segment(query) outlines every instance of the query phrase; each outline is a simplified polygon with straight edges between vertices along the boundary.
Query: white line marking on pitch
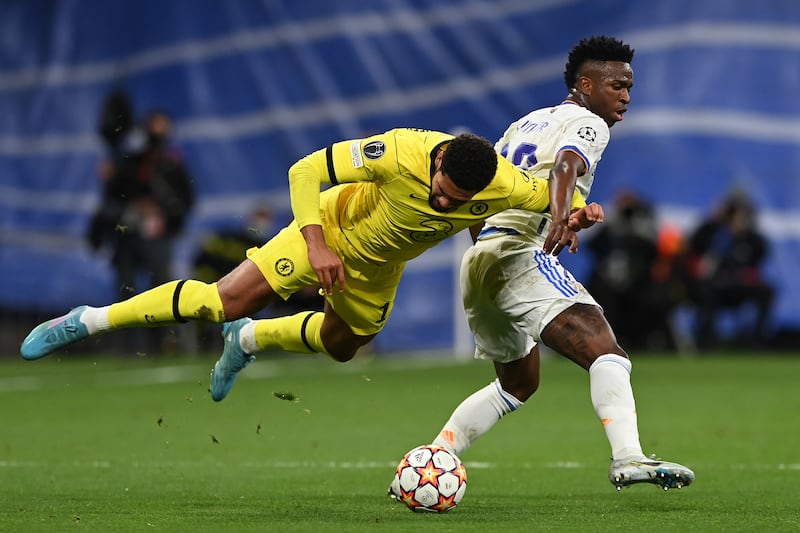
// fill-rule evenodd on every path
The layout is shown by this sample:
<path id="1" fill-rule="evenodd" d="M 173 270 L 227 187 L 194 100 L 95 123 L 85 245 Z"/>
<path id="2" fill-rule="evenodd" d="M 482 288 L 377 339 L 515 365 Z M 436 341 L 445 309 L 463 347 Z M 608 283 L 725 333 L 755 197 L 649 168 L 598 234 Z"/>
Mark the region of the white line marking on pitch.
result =
<path id="1" fill-rule="evenodd" d="M 116 465 L 124 465 L 139 468 L 162 468 L 166 467 L 181 468 L 205 468 L 209 466 L 209 461 L 200 461 L 134 462 L 129 464 L 121 461 L 114 462 L 100 459 L 85 461 L 59 462 L 38 461 L 10 460 L 0 459 L 0 468 L 27 468 L 31 469 L 50 468 L 54 466 L 66 466 L 96 469 L 108 469 Z M 394 468 L 397 463 L 393 461 L 278 461 L 247 461 L 239 465 L 248 468 L 268 469 L 272 468 L 279 469 L 375 469 Z M 717 466 L 740 470 L 763 470 L 800 471 L 800 464 L 794 463 L 780 463 L 778 464 L 744 464 L 722 465 Z M 593 467 L 587 464 L 569 461 L 559 461 L 546 463 L 524 463 L 512 465 L 514 468 L 529 469 L 541 468 L 558 469 L 579 469 Z M 468 469 L 486 469 L 500 467 L 497 463 L 474 461 L 464 461 Z"/>

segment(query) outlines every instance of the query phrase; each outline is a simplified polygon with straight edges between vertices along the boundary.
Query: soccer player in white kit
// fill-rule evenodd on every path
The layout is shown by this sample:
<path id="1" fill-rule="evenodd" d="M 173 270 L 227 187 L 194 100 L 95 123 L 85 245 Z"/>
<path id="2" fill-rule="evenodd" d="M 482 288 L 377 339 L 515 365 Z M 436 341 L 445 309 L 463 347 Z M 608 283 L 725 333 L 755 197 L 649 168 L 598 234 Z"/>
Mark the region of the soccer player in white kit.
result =
<path id="1" fill-rule="evenodd" d="M 664 489 L 685 487 L 695 479 L 693 471 L 681 465 L 646 457 L 640 444 L 635 403 L 630 381 L 631 363 L 595 300 L 556 259 L 557 250 L 551 255 L 543 252 L 566 231 L 572 193 L 576 188 L 585 199 L 589 195 L 596 168 L 609 139 L 609 127 L 621 120 L 629 105 L 633 74 L 630 64 L 634 51 L 620 40 L 600 35 L 583 40 L 571 50 L 564 75 L 569 94 L 560 105 L 535 110 L 511 124 L 494 148 L 521 169 L 550 180 L 550 213 L 542 214 L 510 209 L 488 218 L 480 232 L 473 231 L 476 242 L 464 255 L 459 278 L 467 320 L 476 340 L 476 357 L 493 361 L 498 378 L 460 403 L 433 442 L 460 455 L 505 415 L 519 408 L 539 387 L 539 351 L 537 342 L 542 342 L 589 371 L 591 402 L 603 425 L 613 454 L 608 479 L 618 488 L 640 482 L 653 482 Z"/>

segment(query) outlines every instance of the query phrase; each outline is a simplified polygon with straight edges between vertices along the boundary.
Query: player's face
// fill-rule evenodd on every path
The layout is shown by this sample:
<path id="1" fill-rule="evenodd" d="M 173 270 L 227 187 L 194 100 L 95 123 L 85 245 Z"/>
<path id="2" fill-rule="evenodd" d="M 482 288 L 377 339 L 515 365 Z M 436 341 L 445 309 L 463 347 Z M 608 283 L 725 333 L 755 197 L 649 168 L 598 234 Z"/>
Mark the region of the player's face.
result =
<path id="1" fill-rule="evenodd" d="M 591 88 L 588 95 L 585 91 L 587 108 L 605 120 L 609 127 L 622 120 L 630 101 L 630 94 L 633 84 L 633 74 L 630 64 L 618 61 L 598 62 L 585 73 L 590 83 Z"/>
<path id="2" fill-rule="evenodd" d="M 431 182 L 431 191 L 428 200 L 429 206 L 437 212 L 446 213 L 454 211 L 473 197 L 475 192 L 459 188 L 448 175 L 442 174 L 440 167 L 434 175 Z"/>

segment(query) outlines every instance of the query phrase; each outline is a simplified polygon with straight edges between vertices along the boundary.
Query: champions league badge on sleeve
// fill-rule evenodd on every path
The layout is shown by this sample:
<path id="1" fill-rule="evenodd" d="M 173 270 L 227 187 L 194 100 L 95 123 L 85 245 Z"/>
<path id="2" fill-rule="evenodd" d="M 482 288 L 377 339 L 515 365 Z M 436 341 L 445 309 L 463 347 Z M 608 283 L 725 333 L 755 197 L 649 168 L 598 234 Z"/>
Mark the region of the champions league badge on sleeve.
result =
<path id="1" fill-rule="evenodd" d="M 577 133 L 579 137 L 589 142 L 593 142 L 596 138 L 596 132 L 592 127 L 588 126 L 584 126 L 579 129 Z"/>
<path id="2" fill-rule="evenodd" d="M 380 158 L 385 154 L 386 150 L 386 146 L 384 142 L 380 141 L 372 141 L 363 146 L 363 151 L 366 158 L 372 160 L 376 160 Z"/>

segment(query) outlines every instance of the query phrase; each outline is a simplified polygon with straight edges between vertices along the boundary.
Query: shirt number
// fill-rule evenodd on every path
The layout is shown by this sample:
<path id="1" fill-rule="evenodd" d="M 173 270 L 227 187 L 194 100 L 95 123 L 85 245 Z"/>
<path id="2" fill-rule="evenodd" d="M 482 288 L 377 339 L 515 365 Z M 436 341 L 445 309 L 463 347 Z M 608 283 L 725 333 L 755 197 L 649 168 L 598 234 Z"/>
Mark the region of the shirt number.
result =
<path id="1" fill-rule="evenodd" d="M 502 148 L 500 154 L 513 163 L 516 167 L 528 170 L 535 166 L 538 161 L 535 155 L 538 146 L 534 144 L 524 143 L 520 143 L 514 150 L 510 157 L 508 153 L 509 145 L 507 144 Z"/>

